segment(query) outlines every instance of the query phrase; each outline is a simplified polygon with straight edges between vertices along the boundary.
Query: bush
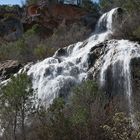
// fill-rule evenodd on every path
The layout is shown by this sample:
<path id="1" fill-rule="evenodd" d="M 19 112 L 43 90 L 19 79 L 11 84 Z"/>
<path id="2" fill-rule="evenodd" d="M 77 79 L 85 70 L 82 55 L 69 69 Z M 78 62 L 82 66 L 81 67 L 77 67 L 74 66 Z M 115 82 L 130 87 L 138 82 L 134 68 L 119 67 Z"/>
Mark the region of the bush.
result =
<path id="1" fill-rule="evenodd" d="M 21 139 L 21 137 L 25 140 L 26 138 L 26 129 L 25 129 L 28 121 L 27 121 L 29 116 L 34 112 L 34 103 L 35 99 L 33 94 L 32 85 L 30 80 L 27 76 L 26 74 L 19 74 L 15 77 L 10 78 L 12 79 L 7 83 L 7 85 L 1 87 L 0 96 L 0 116 L 1 124 L 0 128 L 4 130 L 3 134 L 3 138 L 4 140 L 6 139 Z M 18 138 L 18 134 L 20 137 Z"/>
<path id="2" fill-rule="evenodd" d="M 125 14 L 125 18 L 124 16 L 123 21 L 122 23 L 117 25 L 116 23 L 116 29 L 114 34 L 114 38 L 121 39 L 128 39 L 134 41 L 140 41 L 140 35 L 139 28 L 140 28 L 139 24 L 140 20 L 139 18 L 139 14 L 134 13 L 136 14 L 134 16 L 133 14 L 131 15 Z"/>
<path id="3" fill-rule="evenodd" d="M 43 28 L 42 28 L 37 24 L 31 28 L 31 29 L 24 33 L 23 37 L 16 41 L 15 42 L 3 43 L 0 48 L 0 61 L 10 59 L 16 59 L 23 62 L 34 61 L 39 59 L 43 59 L 52 56 L 58 48 L 60 48 L 65 47 L 69 45 L 85 39 L 90 33 L 90 30 L 86 27 L 80 24 L 74 24 L 70 26 L 62 25 L 57 29 L 54 32 L 52 36 L 46 38 L 46 39 L 41 37 L 48 32 L 48 31 Z"/>
<path id="4" fill-rule="evenodd" d="M 26 0 L 26 3 L 27 5 L 36 4 L 40 1 L 38 0 Z"/>
<path id="5" fill-rule="evenodd" d="M 140 26 L 139 26 L 133 31 L 133 35 L 135 36 L 135 38 L 140 40 Z"/>
<path id="6" fill-rule="evenodd" d="M 98 4 L 93 2 L 94 1 L 88 0 L 83 0 L 82 3 L 83 3 L 82 6 L 84 8 L 89 12 L 93 12 L 97 14 L 98 16 L 99 14 L 99 9 L 100 9 Z"/>
<path id="7" fill-rule="evenodd" d="M 139 134 L 140 130 L 138 125 L 138 128 L 134 128 L 132 124 L 131 118 L 126 115 L 126 114 L 122 112 L 118 112 L 120 113 L 117 113 L 111 118 L 109 123 L 108 124 L 103 126 L 103 128 L 105 132 L 105 136 L 107 140 L 139 140 L 140 138 L 140 132 Z"/>
<path id="8" fill-rule="evenodd" d="M 102 124 L 104 119 L 105 119 L 104 104 L 105 102 L 104 97 L 100 92 L 96 84 L 92 81 L 87 81 L 76 87 L 73 91 L 71 97 L 69 97 L 67 104 L 63 98 L 59 98 L 55 99 L 52 105 L 51 104 L 48 110 L 47 110 L 42 107 L 38 110 L 38 114 L 36 118 L 39 118 L 38 122 L 37 120 L 33 121 L 33 128 L 38 128 L 33 131 L 37 132 L 36 135 L 32 136 L 35 137 L 39 140 L 73 140 L 73 139 L 77 140 L 81 140 L 100 139 L 102 138 L 100 125 Z"/>
<path id="9" fill-rule="evenodd" d="M 46 44 L 48 41 L 48 46 L 56 48 L 60 48 L 65 47 L 71 44 L 76 43 L 79 41 L 82 41 L 88 37 L 88 36 L 91 32 L 90 28 L 89 30 L 88 27 L 84 26 L 81 24 L 73 24 L 69 26 L 68 26 L 64 24 L 61 25 L 57 28 L 59 29 L 56 29 L 51 37 L 46 40 Z"/>
<path id="10" fill-rule="evenodd" d="M 1 60 L 13 59 L 17 59 L 21 61 L 23 61 L 27 58 L 25 57 L 27 53 L 28 55 L 28 49 L 27 47 L 24 39 L 19 39 L 18 41 L 9 43 L 7 44 L 2 44 L 2 46 L 0 48 L 0 60 L 3 61 Z"/>

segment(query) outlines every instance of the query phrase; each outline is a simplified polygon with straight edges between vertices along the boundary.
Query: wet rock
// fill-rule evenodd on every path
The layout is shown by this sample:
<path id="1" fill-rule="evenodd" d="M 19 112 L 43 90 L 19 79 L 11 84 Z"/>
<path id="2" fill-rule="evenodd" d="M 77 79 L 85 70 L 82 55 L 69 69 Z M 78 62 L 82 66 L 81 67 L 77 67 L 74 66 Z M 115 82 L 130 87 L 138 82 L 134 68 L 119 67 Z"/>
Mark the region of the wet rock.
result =
<path id="1" fill-rule="evenodd" d="M 67 55 L 67 51 L 66 48 L 60 48 L 56 53 L 55 55 L 58 57 L 62 56 L 66 56 Z"/>
<path id="2" fill-rule="evenodd" d="M 107 45 L 108 41 L 107 41 L 100 43 L 91 48 L 89 55 L 88 61 L 89 67 L 89 69 L 94 66 L 95 63 L 98 58 L 102 55 L 104 51 L 103 52 L 104 49 Z"/>

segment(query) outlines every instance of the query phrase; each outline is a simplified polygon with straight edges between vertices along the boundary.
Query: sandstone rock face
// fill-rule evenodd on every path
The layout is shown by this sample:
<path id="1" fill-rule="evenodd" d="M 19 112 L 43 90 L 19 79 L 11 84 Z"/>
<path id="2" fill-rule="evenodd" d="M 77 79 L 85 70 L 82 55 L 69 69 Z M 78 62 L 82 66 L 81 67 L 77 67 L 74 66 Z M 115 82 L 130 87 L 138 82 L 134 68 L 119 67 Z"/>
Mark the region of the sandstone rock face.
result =
<path id="1" fill-rule="evenodd" d="M 22 66 L 18 61 L 14 60 L 6 60 L 8 61 L 0 62 L 0 80 L 4 80 L 10 78 L 10 76 L 18 72 L 19 70 Z"/>
<path id="2" fill-rule="evenodd" d="M 34 4 L 33 5 L 29 5 L 27 8 L 27 16 L 32 16 L 37 14 L 37 9 L 40 7 L 38 5 Z"/>
<path id="3" fill-rule="evenodd" d="M 93 29 L 95 26 L 99 17 L 99 15 L 97 15 L 94 13 L 89 13 L 83 9 L 79 7 L 74 5 L 56 4 L 54 5 L 49 5 L 51 6 L 45 5 L 32 5 L 28 6 L 26 12 L 27 10 L 27 17 L 24 22 L 24 26 L 25 28 L 28 27 L 28 23 L 30 25 L 36 24 L 34 23 L 39 23 L 40 25 L 45 26 L 45 27 L 53 30 L 53 29 L 58 27 L 58 26 L 64 22 L 67 25 L 79 22 L 81 22 L 87 26 L 91 27 Z M 25 29 L 26 30 L 29 28 Z"/>

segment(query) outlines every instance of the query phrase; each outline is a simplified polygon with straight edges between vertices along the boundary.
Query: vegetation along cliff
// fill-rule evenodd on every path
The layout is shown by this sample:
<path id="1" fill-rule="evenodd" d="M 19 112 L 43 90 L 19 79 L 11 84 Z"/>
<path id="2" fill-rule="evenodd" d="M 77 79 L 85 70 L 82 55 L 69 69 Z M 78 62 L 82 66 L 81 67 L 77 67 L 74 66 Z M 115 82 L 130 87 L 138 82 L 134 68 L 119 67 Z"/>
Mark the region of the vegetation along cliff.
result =
<path id="1" fill-rule="evenodd" d="M 140 56 L 140 0 L 100 0 L 95 2 L 88 0 L 26 0 L 22 6 L 14 5 L 0 5 L 0 140 L 140 140 Z"/>

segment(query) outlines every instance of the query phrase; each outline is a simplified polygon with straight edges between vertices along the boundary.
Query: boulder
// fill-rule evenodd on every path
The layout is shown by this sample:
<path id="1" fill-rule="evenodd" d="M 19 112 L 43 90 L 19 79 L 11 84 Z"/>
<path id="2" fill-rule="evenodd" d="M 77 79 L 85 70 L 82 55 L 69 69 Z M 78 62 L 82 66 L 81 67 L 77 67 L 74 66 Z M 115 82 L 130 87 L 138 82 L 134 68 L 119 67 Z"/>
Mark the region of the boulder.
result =
<path id="1" fill-rule="evenodd" d="M 10 76 L 18 72 L 21 67 L 22 67 L 22 63 L 21 65 L 18 61 L 14 60 L 8 60 L 6 61 L 0 62 L 0 80 L 4 80 L 10 78 Z"/>

